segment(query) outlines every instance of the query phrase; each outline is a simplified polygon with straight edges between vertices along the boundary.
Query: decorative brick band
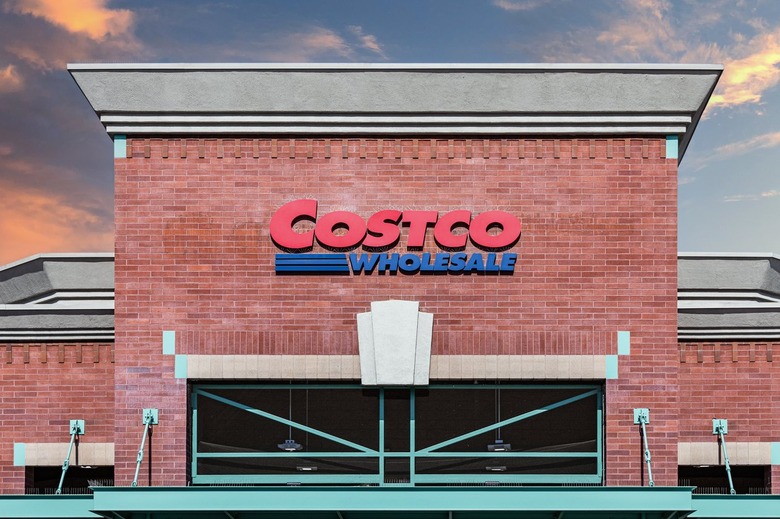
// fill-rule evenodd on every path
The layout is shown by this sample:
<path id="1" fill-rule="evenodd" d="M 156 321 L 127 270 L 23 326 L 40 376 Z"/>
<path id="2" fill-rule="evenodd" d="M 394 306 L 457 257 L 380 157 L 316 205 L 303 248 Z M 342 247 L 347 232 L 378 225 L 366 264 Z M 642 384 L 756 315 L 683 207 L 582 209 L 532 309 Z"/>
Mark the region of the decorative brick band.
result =
<path id="1" fill-rule="evenodd" d="M 114 363 L 114 343 L 81 344 L 75 343 L 51 344 L 44 343 L 30 344 L 7 344 L 0 347 L 3 356 L 1 362 L 7 364 L 42 364 L 49 363 L 72 364 L 109 362 Z"/>
<path id="2" fill-rule="evenodd" d="M 752 342 L 740 343 L 717 343 L 713 342 L 697 343 L 684 343 L 679 343 L 679 353 L 680 363 L 697 363 L 701 364 L 724 363 L 754 363 L 773 362 L 775 351 L 780 352 L 780 343 L 756 343 Z"/>
<path id="3" fill-rule="evenodd" d="M 554 159 L 567 160 L 590 159 L 605 159 L 609 160 L 642 159 L 658 160 L 667 158 L 667 148 L 665 139 L 632 138 L 616 139 L 559 139 L 551 138 L 511 139 L 407 139 L 397 138 L 385 139 L 363 138 L 341 139 L 282 138 L 264 139 L 206 139 L 188 138 L 174 139 L 152 138 L 115 139 L 115 147 L 126 142 L 125 158 L 141 158 L 180 159 L 178 158 L 237 160 L 244 159 L 328 159 L 405 160 L 428 159 L 447 160 Z M 116 157 L 123 158 L 121 150 L 114 153 Z"/>
<path id="4" fill-rule="evenodd" d="M 435 322 L 432 344 L 432 355 L 454 354 L 461 355 L 615 355 L 618 351 L 618 334 L 613 331 L 574 332 L 560 331 L 437 331 Z M 293 352 L 302 355 L 358 355 L 358 339 L 356 330 L 344 331 L 319 331 L 315 330 L 281 331 L 250 331 L 216 330 L 209 331 L 185 330 L 176 332 L 175 353 L 191 355 L 284 355 Z"/>

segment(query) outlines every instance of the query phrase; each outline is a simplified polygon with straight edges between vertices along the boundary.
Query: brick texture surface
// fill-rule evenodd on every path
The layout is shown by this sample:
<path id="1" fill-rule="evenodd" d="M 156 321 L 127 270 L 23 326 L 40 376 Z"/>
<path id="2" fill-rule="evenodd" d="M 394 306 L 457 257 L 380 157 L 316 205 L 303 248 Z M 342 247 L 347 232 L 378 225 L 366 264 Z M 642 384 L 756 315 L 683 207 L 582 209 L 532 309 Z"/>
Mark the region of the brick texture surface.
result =
<path id="1" fill-rule="evenodd" d="M 371 301 L 391 299 L 419 300 L 422 311 L 435 313 L 433 353 L 617 354 L 613 333 L 631 331 L 631 355 L 620 359 L 620 378 L 606 384 L 606 480 L 609 485 L 639 484 L 641 465 L 639 437 L 632 423 L 633 407 L 653 407 L 654 456 L 654 475 L 659 485 L 675 485 L 678 412 L 676 321 L 677 163 L 664 157 L 663 139 L 513 139 L 512 140 L 334 139 L 131 139 L 126 158 L 116 159 L 116 431 L 117 485 L 131 480 L 138 440 L 138 411 L 144 407 L 160 407 L 160 424 L 154 438 L 162 458 L 155 461 L 156 480 L 179 486 L 187 483 L 187 414 L 186 381 L 174 378 L 173 357 L 161 355 L 161 331 L 176 330 L 185 353 L 357 354 L 355 313 L 368 311 Z M 336 210 L 352 211 L 366 218 L 381 209 L 450 211 L 454 209 L 510 211 L 521 219 L 524 233 L 513 251 L 519 255 L 513 276 L 447 275 L 275 276 L 274 254 L 279 252 L 268 237 L 269 218 L 278 207 L 297 198 L 317 198 L 320 215 Z M 438 252 L 429 229 L 424 250 Z M 405 229 L 396 251 L 404 251 Z"/>
<path id="2" fill-rule="evenodd" d="M 24 493 L 24 467 L 13 467 L 14 443 L 68 443 L 70 439 L 69 426 L 71 419 L 85 419 L 86 433 L 81 439 L 83 444 L 114 442 L 114 365 L 111 360 L 113 348 L 112 344 L 67 344 L 25 344 L 0 344 L 0 439 L 0 493 L 13 494 Z M 62 450 L 62 459 L 65 458 L 67 447 Z"/>
<path id="3" fill-rule="evenodd" d="M 776 356 L 780 349 L 780 343 L 713 343 L 681 343 L 679 373 L 681 411 L 679 423 L 680 441 L 699 442 L 716 442 L 716 437 L 712 435 L 712 418 L 723 418 L 728 420 L 727 447 L 729 442 L 780 442 L 780 360 Z M 773 466 L 772 482 L 779 482 L 778 466 Z M 773 483 L 772 493 L 780 494 L 780 484 Z"/>

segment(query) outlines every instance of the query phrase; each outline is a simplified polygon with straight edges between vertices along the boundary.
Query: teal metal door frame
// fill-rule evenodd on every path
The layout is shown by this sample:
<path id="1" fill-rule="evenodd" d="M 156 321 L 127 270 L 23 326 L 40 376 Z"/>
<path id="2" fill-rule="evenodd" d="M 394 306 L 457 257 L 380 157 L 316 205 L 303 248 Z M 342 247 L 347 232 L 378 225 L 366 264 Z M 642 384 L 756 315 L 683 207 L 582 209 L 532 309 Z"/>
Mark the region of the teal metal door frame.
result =
<path id="1" fill-rule="evenodd" d="M 447 484 L 521 483 L 548 484 L 580 483 L 601 484 L 603 479 L 603 389 L 593 385 L 434 385 L 424 388 L 431 390 L 466 389 L 495 390 L 551 390 L 555 389 L 582 390 L 578 394 L 468 432 L 424 448 L 416 448 L 416 390 L 409 387 L 409 449 L 402 452 L 387 452 L 385 448 L 385 389 L 378 389 L 378 449 L 373 449 L 326 432 L 213 393 L 214 390 L 270 390 L 367 389 L 359 385 L 290 385 L 271 384 L 267 385 L 196 385 L 192 387 L 191 399 L 192 421 L 192 484 L 291 484 L 404 486 Z M 544 413 L 590 397 L 596 397 L 596 450 L 583 452 L 549 452 L 527 451 L 488 452 L 445 452 L 440 449 L 494 430 L 529 419 Z M 261 417 L 337 443 L 353 450 L 334 452 L 281 451 L 277 452 L 198 452 L 198 402 L 199 398 L 208 398 Z M 373 459 L 378 462 L 378 472 L 369 474 L 324 474 L 310 473 L 207 475 L 198 473 L 198 461 L 209 458 L 315 458 L 354 458 Z M 515 474 L 495 473 L 419 474 L 414 463 L 421 458 L 446 458 L 596 458 L 596 471 L 591 474 Z M 389 458 L 404 458 L 409 460 L 409 483 L 386 483 L 385 478 L 385 461 Z"/>

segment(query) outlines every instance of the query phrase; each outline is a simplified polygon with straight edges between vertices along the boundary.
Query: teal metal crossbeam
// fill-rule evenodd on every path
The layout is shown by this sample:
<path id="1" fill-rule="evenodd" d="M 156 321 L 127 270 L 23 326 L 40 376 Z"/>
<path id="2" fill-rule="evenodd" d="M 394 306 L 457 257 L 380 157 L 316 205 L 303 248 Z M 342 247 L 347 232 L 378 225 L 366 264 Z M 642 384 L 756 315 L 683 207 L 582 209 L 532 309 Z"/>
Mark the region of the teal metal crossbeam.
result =
<path id="1" fill-rule="evenodd" d="M 286 425 L 346 446 L 365 453 L 378 456 L 380 452 L 308 426 L 241 403 L 212 393 L 198 389 L 194 391 L 197 394 L 243 410 L 248 412 Z"/>
<path id="2" fill-rule="evenodd" d="M 451 457 L 456 458 L 460 457 L 465 458 L 568 458 L 593 458 L 598 457 L 599 452 L 558 452 L 536 451 L 503 451 L 501 452 L 433 452 L 423 453 L 419 452 L 415 453 L 418 458 L 444 458 Z"/>
<path id="3" fill-rule="evenodd" d="M 599 393 L 599 389 L 595 389 L 566 399 L 513 417 L 450 439 L 418 451 L 418 455 L 428 453 L 474 437 L 490 431 L 516 423 L 541 414 L 567 405 Z"/>
<path id="4" fill-rule="evenodd" d="M 382 485 L 383 479 L 377 474 L 322 474 L 299 472 L 293 472 L 286 474 L 266 474 L 224 475 L 199 475 L 193 476 L 193 484 L 236 484 L 240 485 L 247 484 L 283 485 L 292 483 L 332 485 L 337 484 L 367 484 Z M 149 487 L 136 487 L 140 489 Z"/>
<path id="5" fill-rule="evenodd" d="M 235 458 L 239 459 L 246 458 L 294 458 L 298 457 L 303 458 L 371 458 L 378 457 L 379 453 L 372 455 L 361 451 L 357 452 L 353 451 L 347 452 L 318 452 L 296 451 L 262 452 L 250 451 L 244 452 L 200 452 L 196 454 L 199 459 L 212 458 Z M 384 453 L 387 458 L 392 453 Z M 403 453 L 405 456 L 409 453 Z"/>

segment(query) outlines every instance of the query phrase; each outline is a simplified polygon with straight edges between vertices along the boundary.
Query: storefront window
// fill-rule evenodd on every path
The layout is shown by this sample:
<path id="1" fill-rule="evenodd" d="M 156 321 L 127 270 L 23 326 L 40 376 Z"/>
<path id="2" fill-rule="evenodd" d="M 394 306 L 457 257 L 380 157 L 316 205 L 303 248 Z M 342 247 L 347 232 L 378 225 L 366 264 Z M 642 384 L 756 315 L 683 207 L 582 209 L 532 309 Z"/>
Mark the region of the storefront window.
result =
<path id="1" fill-rule="evenodd" d="M 420 485 L 461 484 L 565 483 L 600 484 L 602 479 L 602 390 L 599 386 L 437 385 L 414 389 L 373 389 L 348 385 L 193 385 L 192 390 L 192 484 L 246 483 L 251 484 L 319 484 Z"/>

